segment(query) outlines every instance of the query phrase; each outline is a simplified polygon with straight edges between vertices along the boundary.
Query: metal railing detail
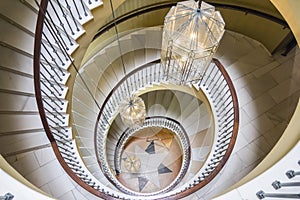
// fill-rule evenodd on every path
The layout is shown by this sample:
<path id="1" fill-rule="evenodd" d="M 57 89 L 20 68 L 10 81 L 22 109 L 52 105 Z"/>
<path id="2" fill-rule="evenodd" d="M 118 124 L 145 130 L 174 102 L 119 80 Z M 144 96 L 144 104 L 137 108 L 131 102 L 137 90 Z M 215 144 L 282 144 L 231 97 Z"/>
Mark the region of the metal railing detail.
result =
<path id="1" fill-rule="evenodd" d="M 182 187 L 176 188 L 164 195 L 169 196 L 179 196 L 186 195 L 201 188 L 215 176 L 221 170 L 229 156 L 233 148 L 236 139 L 238 127 L 238 104 L 235 91 L 232 83 L 224 68 L 218 60 L 214 59 L 202 80 L 198 85 L 198 89 L 201 89 L 207 96 L 212 106 L 212 109 L 215 115 L 215 128 L 216 140 L 209 158 L 203 167 L 196 176 Z M 118 113 L 118 105 L 131 93 L 141 88 L 160 82 L 167 81 L 160 66 L 157 60 L 133 71 L 121 80 L 116 87 L 112 89 L 111 93 L 107 97 L 100 110 L 95 133 L 95 146 L 97 158 L 100 166 L 104 173 L 108 178 L 117 188 L 121 188 L 122 192 L 133 195 L 147 196 L 151 196 L 155 194 L 138 194 L 123 187 L 118 181 L 110 169 L 106 155 L 107 155 L 105 142 L 112 122 Z M 129 91 L 124 85 L 125 80 L 127 80 L 129 84 Z"/>
<path id="2" fill-rule="evenodd" d="M 256 193 L 256 195 L 258 199 L 271 198 L 291 199 L 300 199 L 300 193 L 288 193 L 284 191 L 286 190 L 281 191 L 280 189 L 282 188 L 289 187 L 298 188 L 295 190 L 290 190 L 293 191 L 299 191 L 300 182 L 298 181 L 294 181 L 295 177 L 296 176 L 300 175 L 300 171 L 288 170 L 285 174 L 289 180 L 290 179 L 292 180 L 290 181 L 283 182 L 276 180 L 271 184 L 275 190 L 279 191 L 275 193 L 268 193 L 261 190 Z M 300 165 L 300 159 L 298 162 L 298 165 Z"/>
<path id="3" fill-rule="evenodd" d="M 117 176 L 120 171 L 121 173 L 121 168 L 120 164 L 121 160 L 121 154 L 128 139 L 138 131 L 150 127 L 159 127 L 168 129 L 172 131 L 176 135 L 179 140 L 181 147 L 183 151 L 183 158 L 181 167 L 180 171 L 175 179 L 165 188 L 161 190 L 154 193 L 148 194 L 146 195 L 154 195 L 167 192 L 173 189 L 182 179 L 185 175 L 188 169 L 191 157 L 190 142 L 187 134 L 185 130 L 181 124 L 177 121 L 173 119 L 167 117 L 161 116 L 150 116 L 152 117 L 147 117 L 145 121 L 142 126 L 134 128 L 127 128 L 124 132 L 120 137 L 119 140 L 116 140 L 117 143 L 115 147 L 113 168 L 114 168 Z M 111 177 L 111 173 L 105 175 L 113 180 L 114 180 L 114 177 Z M 146 196 L 141 193 L 135 193 L 141 196 Z M 118 189 L 122 191 L 124 190 L 124 186 Z"/>
<path id="4" fill-rule="evenodd" d="M 73 138 L 72 129 L 69 125 L 69 116 L 66 112 L 68 103 L 65 99 L 68 89 L 65 85 L 70 75 L 68 69 L 71 67 L 78 71 L 70 55 L 78 46 L 76 39 L 85 32 L 81 24 L 84 17 L 89 18 L 90 13 L 87 9 L 94 1 L 73 0 L 75 1 L 42 0 L 39 4 L 39 12 L 36 29 L 35 38 L 34 63 L 34 76 L 36 97 L 39 111 L 44 128 L 59 162 L 72 179 L 88 191 L 99 197 L 107 199 L 119 198 L 128 199 L 132 199 L 131 192 L 127 190 L 123 193 L 113 190 L 95 178 L 87 169 L 78 152 L 75 140 Z M 216 115 L 216 127 L 217 139 L 209 159 L 202 171 L 186 184 L 166 193 L 159 194 L 154 198 L 172 198 L 177 199 L 186 196 L 207 184 L 222 169 L 232 150 L 236 138 L 238 125 L 238 105 L 236 95 L 231 81 L 223 66 L 216 60 L 214 60 L 203 79 L 199 84 L 199 89 L 202 89 L 212 104 L 213 111 Z M 100 163 L 107 163 L 107 159 L 101 155 L 106 155 L 105 144 L 105 140 L 112 121 L 116 116 L 119 103 L 126 97 L 135 92 L 147 86 L 166 81 L 158 60 L 157 60 L 132 71 L 113 89 L 106 99 L 101 109 L 97 121 L 95 139 L 98 158 Z M 108 168 L 102 167 L 103 173 L 107 174 L 111 173 Z M 129 83 L 128 87 L 122 84 L 125 80 Z M 150 199 L 155 197 L 149 195 L 144 197 Z"/>

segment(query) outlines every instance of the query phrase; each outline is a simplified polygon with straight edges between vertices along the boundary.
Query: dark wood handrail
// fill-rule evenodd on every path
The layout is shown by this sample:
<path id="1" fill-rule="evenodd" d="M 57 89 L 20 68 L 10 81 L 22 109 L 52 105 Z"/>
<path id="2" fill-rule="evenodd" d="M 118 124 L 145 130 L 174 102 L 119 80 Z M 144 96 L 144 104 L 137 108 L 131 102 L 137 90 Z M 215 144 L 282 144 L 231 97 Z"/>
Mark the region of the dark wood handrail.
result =
<path id="1" fill-rule="evenodd" d="M 57 159 L 63 168 L 66 172 L 75 182 L 86 190 L 95 195 L 102 198 L 107 199 L 116 199 L 112 197 L 100 192 L 87 184 L 82 180 L 73 172 L 65 161 L 62 155 L 59 150 L 59 148 L 53 135 L 48 124 L 42 98 L 40 80 L 41 82 L 40 75 L 40 59 L 41 45 L 43 29 L 45 14 L 49 0 L 41 0 L 39 7 L 39 11 L 36 25 L 34 45 L 33 68 L 34 66 L 34 85 L 36 97 L 36 100 L 41 120 L 45 131 L 50 142 Z"/>
<path id="2" fill-rule="evenodd" d="M 231 139 L 228 147 L 223 157 L 217 167 L 213 170 L 211 174 L 210 174 L 202 181 L 198 184 L 193 187 L 182 192 L 178 194 L 171 196 L 167 198 L 161 198 L 164 199 L 179 199 L 187 196 L 195 192 L 203 187 L 213 180 L 221 170 L 222 169 L 229 158 L 231 154 L 235 144 L 238 132 L 239 122 L 239 111 L 237 95 L 235 90 L 234 87 L 233 83 L 224 67 L 218 60 L 214 58 L 213 61 L 216 65 L 224 77 L 229 87 L 230 93 L 231 93 L 234 111 L 234 124 Z"/>
<path id="3" fill-rule="evenodd" d="M 102 198 L 107 199 L 116 199 L 111 196 L 100 191 L 92 187 L 79 178 L 71 169 L 66 162 L 61 154 L 57 143 L 47 121 L 46 113 L 43 104 L 43 98 L 41 93 L 40 64 L 40 56 L 42 36 L 44 22 L 45 16 L 45 12 L 49 0 L 41 0 L 39 12 L 37 22 L 35 35 L 34 54 L 34 80 L 36 99 L 38 108 L 43 126 L 56 156 L 61 165 L 68 174 L 75 182 L 86 190 L 95 195 Z M 176 199 L 184 197 L 192 193 L 201 188 L 208 183 L 217 175 L 224 165 L 228 159 L 232 151 L 236 138 L 238 130 L 239 119 L 238 108 L 238 103 L 236 93 L 233 87 L 233 84 L 224 68 L 218 60 L 214 59 L 215 64 L 216 64 L 222 73 L 226 81 L 229 86 L 232 97 L 233 104 L 234 110 L 234 124 L 232 136 L 228 149 L 225 154 L 223 158 L 218 165 L 215 170 L 202 181 L 197 185 L 178 194 L 168 197 L 163 199 Z M 155 61 L 144 65 L 144 68 L 155 63 L 159 63 L 160 59 Z M 126 75 L 129 76 L 134 73 L 141 69 L 137 69 Z M 122 80 L 127 78 L 124 77 Z M 98 116 L 97 121 L 100 117 Z M 113 92 L 114 90 L 110 91 Z"/>
<path id="4" fill-rule="evenodd" d="M 216 65 L 222 74 L 229 88 L 232 97 L 232 101 L 234 110 L 234 122 L 232 134 L 229 145 L 223 157 L 220 162 L 210 175 L 209 175 L 202 181 L 193 187 L 182 192 L 178 194 L 172 196 L 161 198 L 162 200 L 169 199 L 179 199 L 187 196 L 191 194 L 200 189 L 209 183 L 222 169 L 229 158 L 234 147 L 236 140 L 238 132 L 239 122 L 239 111 L 237 95 L 234 87 L 233 83 L 224 67 L 218 59 L 213 58 L 213 61 Z M 111 91 L 103 103 L 98 115 L 94 131 L 94 143 L 96 147 L 97 126 L 104 108 L 106 104 L 109 100 L 112 95 L 122 83 L 123 83 L 133 74 L 141 70 L 154 64 L 160 63 L 160 59 L 151 62 L 146 64 L 140 67 L 135 69 L 123 77 Z M 97 160 L 100 166 L 100 162 L 98 159 L 98 154 L 96 150 Z"/>

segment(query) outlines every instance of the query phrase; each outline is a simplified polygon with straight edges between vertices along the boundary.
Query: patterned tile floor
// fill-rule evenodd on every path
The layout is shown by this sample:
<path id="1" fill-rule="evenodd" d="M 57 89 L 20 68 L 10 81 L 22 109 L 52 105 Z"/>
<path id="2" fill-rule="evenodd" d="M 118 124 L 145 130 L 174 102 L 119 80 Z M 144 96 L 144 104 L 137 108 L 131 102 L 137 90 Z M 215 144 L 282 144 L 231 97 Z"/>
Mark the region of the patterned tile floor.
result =
<path id="1" fill-rule="evenodd" d="M 180 171 L 182 160 L 182 153 L 180 145 L 178 142 L 174 133 L 167 129 L 162 129 L 158 127 L 153 127 L 139 130 L 127 143 L 122 154 L 121 165 L 121 173 L 119 176 L 119 180 L 130 189 L 138 192 L 147 193 L 159 191 L 169 185 L 176 177 Z"/>

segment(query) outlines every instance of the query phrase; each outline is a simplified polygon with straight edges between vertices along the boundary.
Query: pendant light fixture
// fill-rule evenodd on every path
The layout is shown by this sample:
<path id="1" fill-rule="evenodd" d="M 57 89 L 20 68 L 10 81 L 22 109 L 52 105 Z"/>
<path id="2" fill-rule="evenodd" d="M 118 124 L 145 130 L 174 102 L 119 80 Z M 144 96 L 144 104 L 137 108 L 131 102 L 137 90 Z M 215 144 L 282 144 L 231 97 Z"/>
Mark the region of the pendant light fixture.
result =
<path id="1" fill-rule="evenodd" d="M 165 18 L 163 32 L 163 36 L 161 56 L 161 63 L 167 80 L 176 84 L 183 85 L 190 83 L 196 83 L 202 78 L 208 66 L 211 62 L 213 56 L 216 51 L 225 30 L 224 31 L 225 24 L 220 13 L 212 6 L 202 1 L 195 2 L 195 1 L 190 0 L 188 1 L 180 2 L 175 6 L 172 7 Z"/>
<path id="2" fill-rule="evenodd" d="M 119 112 L 122 120 L 125 126 L 132 128 L 137 126 L 141 126 L 144 122 L 146 117 L 146 108 L 143 99 L 133 94 L 129 94 L 129 96 L 128 97 L 124 99 L 124 101 L 120 103 L 119 108 Z M 112 2 L 112 0 L 110 0 L 110 4 L 112 12 L 112 15 L 114 23 L 114 27 L 116 34 L 118 45 L 120 56 L 124 76 L 126 76 L 126 69 L 124 63 L 119 36 L 119 34 L 115 18 L 114 8 Z M 125 83 L 128 92 L 130 91 L 129 86 L 129 85 L 126 78 Z"/>

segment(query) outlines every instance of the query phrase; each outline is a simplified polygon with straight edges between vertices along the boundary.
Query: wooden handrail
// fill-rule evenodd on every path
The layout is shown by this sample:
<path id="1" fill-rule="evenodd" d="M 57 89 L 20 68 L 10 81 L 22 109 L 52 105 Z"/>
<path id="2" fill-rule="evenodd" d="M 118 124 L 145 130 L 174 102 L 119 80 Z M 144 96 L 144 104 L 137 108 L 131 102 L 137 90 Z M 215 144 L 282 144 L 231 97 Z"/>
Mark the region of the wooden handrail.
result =
<path id="1" fill-rule="evenodd" d="M 239 111 L 237 95 L 235 90 L 234 87 L 233 83 L 224 67 L 218 60 L 214 58 L 213 61 L 221 72 L 225 79 L 229 87 L 232 98 L 233 105 L 234 111 L 234 125 L 230 142 L 225 154 L 222 159 L 218 165 L 211 174 L 206 177 L 205 179 L 195 186 L 182 192 L 178 194 L 176 194 L 167 198 L 161 198 L 164 199 L 179 199 L 187 196 L 195 192 L 203 187 L 213 180 L 221 170 L 222 169 L 229 158 L 234 147 L 236 140 L 238 132 L 239 122 Z"/>
<path id="2" fill-rule="evenodd" d="M 50 142 L 54 152 L 57 158 L 61 165 L 68 174 L 75 182 L 86 190 L 95 195 L 102 198 L 107 199 L 116 199 L 105 192 L 102 192 L 89 185 L 77 176 L 68 165 L 59 150 L 59 147 L 55 138 L 51 131 L 50 127 L 47 120 L 45 109 L 43 103 L 43 99 L 41 91 L 40 63 L 40 57 L 43 28 L 45 16 L 45 12 L 47 8 L 48 0 L 41 0 L 39 12 L 37 22 L 35 35 L 34 54 L 34 84 L 35 88 L 36 100 L 42 123 L 45 131 Z M 215 59 L 213 60 L 223 75 L 230 89 L 234 110 L 234 125 L 233 130 L 232 137 L 230 141 L 228 149 L 220 162 L 214 171 L 198 184 L 191 188 L 177 194 L 167 197 L 162 199 L 176 199 L 184 197 L 198 190 L 211 181 L 219 172 L 225 164 L 229 157 L 232 151 L 236 138 L 238 130 L 239 119 L 238 108 L 238 103 L 236 93 L 233 87 L 233 84 L 224 68 L 218 60 Z M 109 94 L 108 97 L 110 97 L 117 87 L 123 82 L 131 75 L 142 69 L 140 67 L 127 74 L 127 76 L 122 79 Z M 142 68 L 146 68 L 150 65 L 155 64 L 160 62 L 160 60 L 157 60 L 150 63 L 143 65 Z M 100 112 L 97 118 L 97 122 L 99 121 L 101 112 L 105 108 L 101 108 Z M 109 98 L 106 98 L 104 105 L 108 100 Z M 95 129 L 96 132 L 96 126 Z"/>
<path id="3" fill-rule="evenodd" d="M 86 190 L 95 195 L 102 198 L 107 199 L 116 199 L 103 193 L 88 185 L 82 180 L 73 172 L 65 161 L 62 155 L 59 150 L 59 148 L 53 134 L 52 133 L 48 124 L 42 98 L 40 80 L 41 82 L 40 75 L 40 59 L 41 45 L 43 29 L 45 14 L 49 0 L 41 0 L 39 7 L 39 11 L 36 25 L 34 45 L 33 68 L 34 66 L 34 85 L 36 97 L 36 100 L 40 116 L 44 129 L 51 144 L 53 150 L 57 159 L 63 168 L 66 172 L 75 182 Z"/>
<path id="4" fill-rule="evenodd" d="M 226 82 L 229 88 L 230 94 L 231 94 L 234 112 L 234 122 L 232 134 L 229 145 L 224 155 L 221 160 L 217 166 L 212 172 L 212 173 L 199 183 L 193 187 L 182 192 L 168 197 L 160 198 L 163 199 L 177 199 L 185 197 L 191 194 L 200 189 L 209 183 L 221 170 L 224 166 L 228 159 L 234 147 L 236 140 L 238 132 L 239 122 L 239 111 L 237 95 L 232 82 L 230 78 L 223 65 L 218 60 L 214 58 L 213 61 L 220 71 Z M 140 67 L 135 69 L 123 77 L 111 91 L 106 98 L 103 103 L 99 112 L 95 125 L 94 142 L 96 148 L 97 136 L 97 126 L 106 104 L 110 98 L 120 85 L 126 81 L 130 76 L 139 71 L 153 64 L 160 63 L 160 59 L 150 62 Z M 96 156 L 98 159 L 98 153 L 96 149 Z M 99 166 L 101 161 L 98 160 Z"/>

